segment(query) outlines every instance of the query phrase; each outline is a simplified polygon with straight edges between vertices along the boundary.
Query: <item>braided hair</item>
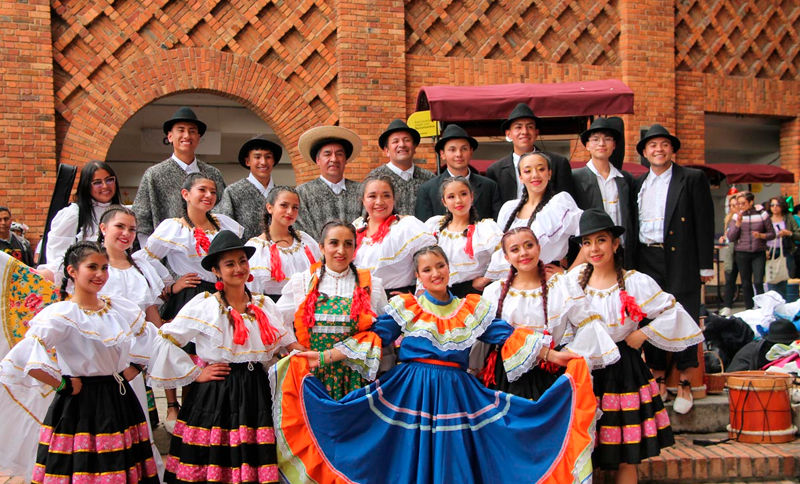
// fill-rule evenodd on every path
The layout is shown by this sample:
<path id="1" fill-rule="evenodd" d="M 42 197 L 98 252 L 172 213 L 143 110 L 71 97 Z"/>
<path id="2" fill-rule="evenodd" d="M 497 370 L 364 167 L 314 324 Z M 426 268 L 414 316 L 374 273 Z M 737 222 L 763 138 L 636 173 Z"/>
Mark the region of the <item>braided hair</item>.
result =
<path id="1" fill-rule="evenodd" d="M 88 241 L 84 241 L 76 243 L 69 247 L 65 253 L 63 261 L 63 272 L 64 278 L 60 290 L 60 295 L 62 302 L 68 297 L 67 288 L 69 281 L 75 281 L 67 270 L 70 266 L 76 269 L 86 258 L 93 254 L 98 253 L 107 257 L 105 248 L 97 243 Z"/>
<path id="2" fill-rule="evenodd" d="M 377 181 L 382 181 L 388 185 L 392 194 L 393 200 L 396 199 L 396 191 L 391 178 L 387 175 L 371 175 L 366 177 L 362 183 L 362 191 L 361 195 L 362 203 L 366 192 L 367 186 L 371 183 Z M 365 232 L 368 228 L 369 214 L 365 212 L 363 219 L 364 225 L 357 230 L 358 233 Z M 392 211 L 389 216 L 398 215 L 396 204 L 393 203 Z"/>
<path id="3" fill-rule="evenodd" d="M 213 182 L 216 190 L 216 182 L 203 173 L 192 173 L 187 175 L 182 186 L 183 191 L 184 190 L 190 191 L 199 180 L 207 180 Z M 188 214 L 188 208 L 187 201 L 181 196 L 182 211 L 184 219 L 191 229 L 195 229 L 195 226 Z M 207 219 L 216 230 L 220 230 L 220 227 L 216 220 L 209 211 L 205 213 Z"/>
<path id="4" fill-rule="evenodd" d="M 512 264 L 506 281 L 501 283 L 501 291 L 499 297 L 496 318 L 501 319 L 505 299 L 509 291 L 512 286 L 518 272 Z M 547 325 L 548 319 L 548 313 L 547 302 L 548 292 L 547 279 L 545 274 L 543 261 L 539 260 L 537 266 L 541 282 L 541 287 L 542 295 L 545 326 Z M 539 244 L 538 239 L 529 227 L 517 227 L 505 233 L 501 240 L 501 244 L 504 254 L 507 254 L 506 242 L 509 237 L 521 233 L 525 233 L 530 234 L 533 238 L 536 244 Z"/>
<path id="5" fill-rule="evenodd" d="M 101 215 L 100 224 L 109 225 L 116 215 L 116 214 L 120 213 L 131 216 L 136 219 L 135 213 L 131 210 L 121 205 L 112 205 Z M 124 251 L 127 262 L 131 264 L 144 278 L 150 288 L 150 283 L 134 260 L 131 255 L 132 247 L 130 247 Z M 104 247 L 105 235 L 102 231 L 99 232 L 97 242 L 99 245 Z"/>
<path id="6" fill-rule="evenodd" d="M 462 183 L 467 187 L 474 200 L 474 191 L 468 179 L 462 176 L 445 178 L 442 182 L 439 188 L 439 193 L 440 199 L 444 200 L 444 195 L 446 187 L 454 183 Z M 444 203 L 446 213 L 442 218 L 439 225 L 439 233 L 449 225 L 453 220 L 453 215 Z M 468 225 L 473 225 L 477 223 L 479 217 L 473 202 L 470 207 Z M 463 236 L 467 237 L 468 226 L 463 232 Z"/>
<path id="7" fill-rule="evenodd" d="M 266 200 L 266 204 L 274 206 L 280 194 L 288 192 L 294 194 L 300 202 L 300 196 L 296 190 L 287 186 L 275 186 L 269 193 Z M 269 231 L 273 217 L 265 207 L 263 222 L 265 239 L 271 242 L 270 232 Z M 288 230 L 293 239 L 299 242 L 302 241 L 299 234 L 291 224 L 288 229 Z"/>
<path id="8" fill-rule="evenodd" d="M 98 222 L 95 218 L 93 206 L 92 187 L 93 178 L 96 172 L 102 169 L 109 173 L 109 177 L 116 177 L 114 170 L 106 162 L 94 160 L 87 163 L 81 170 L 79 181 L 76 190 L 74 200 L 78 207 L 78 232 L 82 232 L 85 236 L 92 227 Z M 119 187 L 118 178 L 114 184 L 114 194 L 111 200 L 111 204 L 120 204 Z"/>
<path id="9" fill-rule="evenodd" d="M 539 212 L 543 209 L 555 194 L 554 186 L 548 182 L 547 186 L 541 201 L 537 205 L 530 216 L 527 223 L 527 227 L 531 226 Z M 522 192 L 522 195 L 518 204 L 511 213 L 503 231 L 507 232 L 515 220 L 517 215 L 529 199 L 528 191 L 526 187 Z M 518 174 L 521 174 L 522 161 L 526 158 L 532 156 L 538 156 L 545 160 L 548 170 L 552 171 L 552 165 L 548 156 L 540 152 L 526 153 L 521 155 L 518 165 Z"/>

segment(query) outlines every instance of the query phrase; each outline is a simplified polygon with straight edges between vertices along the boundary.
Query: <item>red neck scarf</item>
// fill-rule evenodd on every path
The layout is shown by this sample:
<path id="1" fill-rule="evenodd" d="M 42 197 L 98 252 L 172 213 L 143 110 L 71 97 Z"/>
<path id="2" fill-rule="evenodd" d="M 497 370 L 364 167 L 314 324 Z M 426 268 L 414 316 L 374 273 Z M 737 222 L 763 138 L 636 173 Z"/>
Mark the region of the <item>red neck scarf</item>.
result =
<path id="1" fill-rule="evenodd" d="M 465 253 L 471 258 L 469 259 L 474 259 L 473 241 L 473 237 L 475 232 L 475 224 L 469 224 L 467 231 L 467 237 L 466 235 L 467 241 L 465 247 Z"/>
<path id="2" fill-rule="evenodd" d="M 282 269 L 282 262 L 278 245 L 277 243 L 273 243 L 270 247 L 269 251 L 270 253 L 270 267 L 271 277 L 278 282 L 283 281 L 286 277 Z M 313 254 L 308 246 L 304 244 L 304 253 L 312 266 L 316 261 Z"/>
<path id="3" fill-rule="evenodd" d="M 210 246 L 210 241 L 205 233 L 202 229 L 198 227 L 194 227 L 195 248 L 198 255 L 207 254 Z M 202 248 L 203 253 L 200 253 Z"/>
<path id="4" fill-rule="evenodd" d="M 626 291 L 620 291 L 621 311 L 621 316 L 623 323 L 627 313 L 633 322 L 640 323 L 647 315 L 636 302 L 634 297 L 630 296 Z"/>
<path id="5" fill-rule="evenodd" d="M 390 227 L 395 220 L 397 220 L 397 215 L 392 215 L 381 223 L 375 233 L 371 238 L 373 243 L 380 243 L 390 231 Z M 356 252 L 360 247 L 365 236 L 368 230 L 368 226 L 357 233 L 356 248 Z"/>
<path id="6" fill-rule="evenodd" d="M 259 327 L 261 340 L 264 345 L 271 345 L 275 343 L 280 335 L 278 330 L 270 324 L 268 318 L 261 308 L 252 303 L 247 303 L 247 307 L 253 315 L 256 320 Z M 230 313 L 234 323 L 234 343 L 238 345 L 243 345 L 247 340 L 249 336 L 249 332 L 244 323 L 242 315 L 230 305 L 227 309 Z"/>

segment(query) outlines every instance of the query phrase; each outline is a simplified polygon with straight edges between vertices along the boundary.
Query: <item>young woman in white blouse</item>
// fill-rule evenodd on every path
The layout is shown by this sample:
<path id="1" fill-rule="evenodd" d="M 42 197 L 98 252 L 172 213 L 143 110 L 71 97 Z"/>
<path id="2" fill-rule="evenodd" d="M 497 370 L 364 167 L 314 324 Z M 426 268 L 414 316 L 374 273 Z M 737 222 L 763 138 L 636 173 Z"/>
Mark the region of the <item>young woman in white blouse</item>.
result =
<path id="1" fill-rule="evenodd" d="M 701 329 L 673 296 L 665 292 L 647 275 L 634 271 L 626 271 L 622 265 L 622 258 L 617 252 L 620 246 L 620 236 L 626 229 L 615 225 L 609 215 L 599 209 L 589 209 L 583 213 L 580 223 L 580 235 L 583 255 L 589 262 L 573 269 L 569 274 L 570 279 L 582 287 L 593 310 L 601 315 L 607 331 L 618 347 L 621 357 L 617 362 L 593 373 L 595 394 L 603 414 L 597 425 L 597 446 L 593 454 L 593 466 L 608 470 L 617 470 L 616 483 L 637 483 L 637 464 L 642 460 L 659 454 L 661 448 L 672 445 L 674 441 L 669 421 L 659 390 L 659 385 L 640 355 L 640 349 L 645 340 L 666 351 L 676 352 L 701 343 L 704 338 Z M 674 405 L 675 412 L 686 413 L 691 407 L 691 394 L 689 381 L 685 381 L 680 388 L 679 398 Z M 647 317 L 651 323 L 640 327 L 640 322 Z"/>
<path id="2" fill-rule="evenodd" d="M 63 272 L 62 261 L 67 248 L 79 241 L 97 241 L 98 225 L 102 214 L 111 204 L 120 204 L 118 180 L 113 169 L 107 163 L 100 161 L 90 161 L 82 168 L 75 196 L 75 201 L 58 212 L 52 220 L 45 247 L 46 263 L 39 266 L 37 271 L 44 277 L 60 285 Z"/>
<path id="3" fill-rule="evenodd" d="M 251 269 L 254 279 L 248 286 L 253 292 L 269 296 L 275 303 L 279 299 L 283 288 L 294 274 L 306 270 L 321 258 L 319 244 L 307 233 L 294 229 L 293 224 L 297 219 L 301 202 L 298 194 L 293 188 L 282 186 L 272 188 L 267 198 L 264 216 L 264 232 L 259 236 L 250 239 L 246 245 L 254 247 L 256 250 L 250 261 Z"/>
<path id="4" fill-rule="evenodd" d="M 483 277 L 493 254 L 498 247 L 502 234 L 500 227 L 491 219 L 478 220 L 478 214 L 473 205 L 474 193 L 468 179 L 460 176 L 445 178 L 440 185 L 440 195 L 447 214 L 443 216 L 434 216 L 427 220 L 425 224 L 447 256 L 450 264 L 450 289 L 453 294 L 462 298 L 469 294 L 480 294 L 491 280 Z"/>
<path id="5" fill-rule="evenodd" d="M 362 184 L 363 194 L 362 198 L 366 212 L 366 216 L 358 218 L 353 223 L 357 230 L 356 251 L 354 263 L 357 268 L 369 270 L 375 276 L 382 280 L 387 296 L 414 292 L 416 278 L 414 273 L 413 254 L 420 248 L 435 244 L 436 240 L 429 232 L 425 225 L 414 216 L 400 216 L 395 211 L 395 190 L 390 177 L 378 175 L 366 178 Z"/>
<path id="6" fill-rule="evenodd" d="M 522 197 L 517 200 L 510 200 L 502 206 L 497 219 L 498 224 L 505 232 L 518 227 L 530 227 L 539 242 L 541 260 L 548 266 L 548 270 L 557 269 L 567 255 L 570 239 L 577 231 L 581 211 L 572 197 L 566 192 L 555 194 L 550 182 L 552 174 L 549 157 L 539 152 L 523 154 L 520 158 L 518 166 L 518 175 L 524 186 Z M 486 274 L 487 279 L 498 280 L 506 276 L 509 270 L 509 265 L 501 250 L 496 250 Z"/>

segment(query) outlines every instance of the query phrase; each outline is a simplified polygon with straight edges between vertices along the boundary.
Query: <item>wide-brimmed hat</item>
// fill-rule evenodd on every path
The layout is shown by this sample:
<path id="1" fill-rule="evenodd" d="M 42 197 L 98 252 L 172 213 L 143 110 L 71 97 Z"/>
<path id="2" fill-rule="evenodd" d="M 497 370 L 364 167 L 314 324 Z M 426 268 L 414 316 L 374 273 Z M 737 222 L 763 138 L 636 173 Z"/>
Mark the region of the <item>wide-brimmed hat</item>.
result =
<path id="1" fill-rule="evenodd" d="M 794 323 L 784 319 L 777 319 L 769 325 L 769 332 L 764 338 L 767 342 L 781 344 L 790 344 L 799 339 L 800 339 L 800 333 Z"/>
<path id="2" fill-rule="evenodd" d="M 163 131 L 167 135 L 174 125 L 179 122 L 187 122 L 195 124 L 197 126 L 200 136 L 202 137 L 206 131 L 207 127 L 206 124 L 199 120 L 193 110 L 189 107 L 183 106 L 178 109 L 169 120 L 165 121 L 163 125 Z"/>
<path id="3" fill-rule="evenodd" d="M 618 144 L 622 134 L 607 118 L 601 117 L 595 120 L 587 130 L 581 133 L 580 137 L 583 144 L 586 146 L 591 135 L 599 131 L 603 131 L 607 132 L 613 136 L 616 144 Z"/>
<path id="4" fill-rule="evenodd" d="M 510 114 L 507 119 L 501 125 L 501 130 L 504 132 L 509 129 L 510 125 L 517 119 L 525 118 L 529 118 L 533 119 L 538 129 L 539 128 L 541 120 L 540 118 L 536 117 L 533 111 L 527 104 L 523 103 L 519 103 Z"/>
<path id="5" fill-rule="evenodd" d="M 615 225 L 612 219 L 604 210 L 596 208 L 585 210 L 581 216 L 579 223 L 579 233 L 573 237 L 579 239 L 583 237 L 600 231 L 607 230 L 612 233 L 613 237 L 618 237 L 625 232 L 625 228 L 621 226 Z"/>
<path id="6" fill-rule="evenodd" d="M 271 151 L 274 159 L 274 165 L 278 164 L 282 155 L 282 147 L 276 143 L 272 142 L 262 135 L 255 135 L 255 136 L 243 144 L 239 151 L 238 158 L 239 164 L 246 168 L 250 168 L 246 164 L 245 160 L 248 156 L 250 151 L 254 149 L 265 149 Z"/>
<path id="7" fill-rule="evenodd" d="M 222 230 L 215 236 L 210 245 L 208 253 L 201 261 L 201 266 L 206 270 L 210 272 L 219 256 L 228 251 L 240 249 L 244 250 L 248 259 L 252 257 L 256 250 L 255 247 L 245 245 L 241 238 L 229 230 Z"/>
<path id="8" fill-rule="evenodd" d="M 415 145 L 419 145 L 421 137 L 418 131 L 407 125 L 407 123 L 399 119 L 391 121 L 387 128 L 379 137 L 379 147 L 384 150 L 388 136 L 395 132 L 404 131 L 408 132 L 411 135 Z"/>
<path id="9" fill-rule="evenodd" d="M 438 152 L 444 149 L 447 142 L 454 139 L 464 139 L 468 141 L 473 150 L 477 149 L 479 144 L 477 140 L 469 135 L 463 128 L 455 124 L 450 124 L 444 130 L 440 139 L 435 146 L 435 151 Z"/>
<path id="10" fill-rule="evenodd" d="M 674 154 L 678 152 L 681 146 L 680 140 L 676 137 L 670 134 L 666 128 L 659 124 L 653 124 L 648 130 L 645 135 L 637 144 L 636 148 L 638 153 L 643 156 L 644 147 L 649 140 L 660 137 L 667 138 L 671 142 Z"/>
<path id="11" fill-rule="evenodd" d="M 298 149 L 302 157 L 306 160 L 312 163 L 316 163 L 316 156 L 319 150 L 324 146 L 331 143 L 339 143 L 344 148 L 347 162 L 357 157 L 362 149 L 362 141 L 358 134 L 346 128 L 335 126 L 318 126 L 307 131 L 301 135 L 298 141 Z"/>

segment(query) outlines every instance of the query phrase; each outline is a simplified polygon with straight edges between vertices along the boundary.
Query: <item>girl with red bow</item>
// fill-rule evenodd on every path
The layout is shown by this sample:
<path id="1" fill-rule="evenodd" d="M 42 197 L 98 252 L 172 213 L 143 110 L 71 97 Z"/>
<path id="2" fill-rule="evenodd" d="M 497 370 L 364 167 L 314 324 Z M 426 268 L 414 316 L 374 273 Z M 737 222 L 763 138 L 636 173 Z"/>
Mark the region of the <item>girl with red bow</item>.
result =
<path id="1" fill-rule="evenodd" d="M 413 254 L 421 248 L 436 244 L 436 241 L 424 224 L 414 216 L 402 216 L 397 214 L 395 208 L 395 188 L 390 177 L 383 175 L 367 176 L 362 185 L 362 199 L 367 215 L 357 218 L 353 223 L 357 230 L 356 249 L 354 263 L 357 268 L 368 270 L 375 276 L 380 278 L 388 296 L 414 292 L 416 279 L 413 264 Z"/>
<path id="2" fill-rule="evenodd" d="M 356 241 L 356 230 L 351 224 L 338 219 L 325 224 L 321 231 L 322 242 L 320 246 L 323 254 L 322 260 L 304 271 L 294 274 L 284 287 L 282 296 L 278 302 L 286 327 L 294 326 L 299 344 L 328 356 L 334 345 L 370 327 L 374 317 L 382 314 L 387 302 L 381 280 L 377 277 L 372 277 L 369 271 L 356 269 L 353 263 Z M 329 358 L 328 363 L 315 370 L 315 374 L 325 387 L 332 398 L 338 400 L 348 393 L 367 384 L 359 373 L 341 362 L 333 363 Z"/>
<path id="3" fill-rule="evenodd" d="M 293 274 L 304 271 L 320 260 L 321 254 L 317 242 L 305 232 L 296 230 L 292 225 L 297 219 L 301 201 L 295 189 L 279 185 L 271 190 L 267 198 L 264 216 L 264 231 L 260 236 L 250 239 L 246 245 L 254 247 L 256 251 L 250 260 L 251 268 L 254 279 L 248 286 L 251 291 L 268 296 L 277 303 L 283 289 Z"/>
<path id="4" fill-rule="evenodd" d="M 216 235 L 202 261 L 202 268 L 214 274 L 219 280 L 217 293 L 202 292 L 187 303 L 171 323 L 162 327 L 154 344 L 150 364 L 149 381 L 155 387 L 174 388 L 195 382 L 179 413 L 166 463 L 165 482 L 278 482 L 277 458 L 272 418 L 272 404 L 266 370 L 280 350 L 302 349 L 290 329 L 285 328 L 276 306 L 268 297 L 251 293 L 246 286 L 250 273 L 248 258 L 253 255 L 256 248 L 245 246 L 237 234 L 224 230 Z M 205 363 L 198 364 L 180 349 L 191 341 L 195 342 L 198 357 Z"/>
<path id="5" fill-rule="evenodd" d="M 607 331 L 619 349 L 621 357 L 616 363 L 594 372 L 594 391 L 603 414 L 597 425 L 597 445 L 592 457 L 594 466 L 607 470 L 617 470 L 616 483 L 637 483 L 637 465 L 641 460 L 660 454 L 660 449 L 673 445 L 674 439 L 657 381 L 640 355 L 640 349 L 645 340 L 667 351 L 675 352 L 703 342 L 703 333 L 695 322 L 671 294 L 665 293 L 652 278 L 640 272 L 624 270 L 619 252 L 620 237 L 626 229 L 614 224 L 610 216 L 600 209 L 588 209 L 581 215 L 579 240 L 587 262 L 573 269 L 567 276 L 582 287 L 592 309 L 601 315 Z M 645 317 L 651 321 L 645 326 L 640 324 Z M 673 409 L 683 411 L 677 401 Z"/>
<path id="6" fill-rule="evenodd" d="M 493 253 L 498 246 L 502 235 L 502 229 L 491 219 L 479 220 L 474 204 L 474 192 L 467 178 L 460 176 L 444 178 L 440 186 L 440 195 L 446 212 L 445 216 L 433 216 L 424 223 L 437 239 L 437 244 L 444 250 L 450 262 L 450 290 L 456 297 L 464 297 L 468 294 L 480 294 L 484 288 L 491 280 L 483 276 L 489 264 Z"/>

